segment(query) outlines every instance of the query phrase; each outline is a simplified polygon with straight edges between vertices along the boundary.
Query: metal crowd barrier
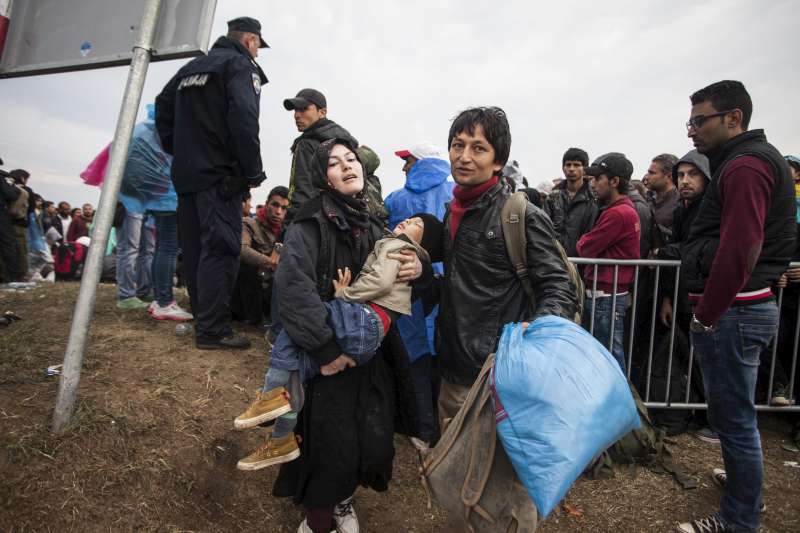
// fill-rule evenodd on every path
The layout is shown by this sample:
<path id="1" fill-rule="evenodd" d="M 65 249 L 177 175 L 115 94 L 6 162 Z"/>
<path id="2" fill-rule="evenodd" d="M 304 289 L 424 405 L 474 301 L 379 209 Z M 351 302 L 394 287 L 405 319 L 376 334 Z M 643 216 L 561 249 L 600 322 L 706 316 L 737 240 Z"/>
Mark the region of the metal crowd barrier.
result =
<path id="1" fill-rule="evenodd" d="M 643 383 L 639 383 L 639 392 L 647 407 L 663 409 L 706 409 L 708 404 L 691 402 L 694 347 L 688 334 L 689 354 L 685 373 L 686 393 L 682 402 L 670 401 L 671 389 L 675 384 L 671 382 L 681 270 L 681 262 L 676 260 L 619 260 L 569 257 L 569 259 L 583 273 L 584 266 L 591 265 L 594 270 L 594 282 L 585 289 L 591 290 L 592 312 L 589 318 L 589 332 L 594 333 L 597 292 L 597 281 L 598 268 L 602 266 L 614 266 L 610 334 L 607 347 L 612 350 L 616 313 L 619 267 L 635 267 L 634 281 L 629 289 L 631 305 L 625 320 L 630 326 L 627 332 L 627 343 L 625 356 L 627 377 L 630 381 L 634 353 L 643 348 L 636 345 L 637 307 L 640 288 L 640 272 L 642 268 L 649 269 L 652 274 L 653 284 L 652 288 L 653 300 L 652 308 L 649 312 L 649 333 L 647 342 L 646 377 Z M 651 398 L 651 391 L 657 312 L 661 302 L 659 289 L 663 270 L 674 271 L 672 294 L 672 312 L 669 327 L 669 344 L 666 377 L 665 398 Z M 776 406 L 769 403 L 773 397 L 776 362 L 778 358 L 778 335 L 780 323 L 770 348 L 769 376 L 765 403 L 756 403 L 756 409 L 761 411 L 800 412 L 800 407 L 794 397 L 794 384 L 798 360 L 798 346 L 800 339 L 800 313 L 799 311 L 794 326 L 792 358 L 785 397 L 792 403 L 787 406 Z M 781 312 L 780 322 L 784 320 L 783 312 L 784 288 L 778 288 L 777 303 Z M 790 268 L 800 267 L 800 262 L 792 262 Z M 797 304 L 800 310 L 800 297 Z M 590 297 L 584 293 L 583 298 Z"/>

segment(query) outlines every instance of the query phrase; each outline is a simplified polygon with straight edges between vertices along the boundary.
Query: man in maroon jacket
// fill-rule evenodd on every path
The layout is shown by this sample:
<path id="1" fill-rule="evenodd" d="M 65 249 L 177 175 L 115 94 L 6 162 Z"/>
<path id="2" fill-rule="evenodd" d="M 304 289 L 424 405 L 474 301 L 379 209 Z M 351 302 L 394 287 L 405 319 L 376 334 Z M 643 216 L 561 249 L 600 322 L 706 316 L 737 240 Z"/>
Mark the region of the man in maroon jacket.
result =
<path id="1" fill-rule="evenodd" d="M 713 472 L 714 481 L 725 488 L 719 512 L 679 525 L 679 530 L 687 533 L 736 532 L 754 532 L 758 530 L 762 505 L 763 462 L 754 399 L 760 352 L 773 340 L 778 324 L 778 309 L 771 289 L 788 266 L 794 250 L 796 237 L 794 187 L 787 165 L 778 151 L 768 143 L 763 130 L 747 130 L 753 109 L 750 97 L 741 82 L 727 80 L 715 83 L 693 94 L 688 133 L 698 151 L 708 156 L 712 176 L 683 250 L 681 267 L 694 308 L 690 330 L 696 356 L 703 373 L 710 425 L 719 435 L 725 469 Z"/>
<path id="2" fill-rule="evenodd" d="M 592 230 L 581 237 L 576 245 L 580 257 L 610 259 L 640 259 L 640 221 L 634 206 L 628 195 L 633 167 L 630 161 L 621 153 L 612 152 L 598 157 L 584 173 L 592 178 L 591 184 L 601 208 L 600 214 Z M 601 266 L 587 265 L 585 271 L 587 291 L 583 325 L 602 343 L 609 348 L 624 373 L 626 368 L 623 345 L 624 323 L 628 299 L 628 288 L 634 279 L 635 267 L 619 267 L 615 280 L 614 266 Z"/>

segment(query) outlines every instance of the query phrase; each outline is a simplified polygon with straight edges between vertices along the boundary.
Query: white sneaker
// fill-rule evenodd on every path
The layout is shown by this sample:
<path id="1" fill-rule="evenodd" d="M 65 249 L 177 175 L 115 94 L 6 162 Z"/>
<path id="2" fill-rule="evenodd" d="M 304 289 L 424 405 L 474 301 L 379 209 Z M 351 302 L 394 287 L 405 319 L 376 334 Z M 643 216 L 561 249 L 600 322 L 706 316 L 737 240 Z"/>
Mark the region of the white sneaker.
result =
<path id="1" fill-rule="evenodd" d="M 713 468 L 711 473 L 712 479 L 717 486 L 724 488 L 727 482 L 727 475 L 725 470 L 720 468 Z"/>
<path id="2" fill-rule="evenodd" d="M 193 319 L 193 315 L 184 310 L 174 301 L 167 306 L 161 307 L 155 300 L 148 309 L 149 314 L 156 320 L 188 321 Z"/>
<path id="3" fill-rule="evenodd" d="M 360 529 L 356 513 L 353 506 L 354 502 L 353 495 L 336 505 L 333 516 L 337 532 L 344 533 L 359 533 Z"/>
<path id="4" fill-rule="evenodd" d="M 429 449 L 429 444 L 426 442 L 416 437 L 409 437 L 409 440 L 412 445 L 417 451 L 424 452 Z"/>

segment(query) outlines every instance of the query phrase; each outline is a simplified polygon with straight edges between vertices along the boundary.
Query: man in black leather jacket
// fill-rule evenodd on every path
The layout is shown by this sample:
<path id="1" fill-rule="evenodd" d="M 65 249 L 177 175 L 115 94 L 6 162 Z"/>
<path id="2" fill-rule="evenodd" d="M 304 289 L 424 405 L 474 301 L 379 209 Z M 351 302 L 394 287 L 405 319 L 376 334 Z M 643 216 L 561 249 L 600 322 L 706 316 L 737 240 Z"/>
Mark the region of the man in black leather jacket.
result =
<path id="1" fill-rule="evenodd" d="M 530 309 L 529 300 L 513 268 L 506 249 L 501 222 L 501 210 L 511 193 L 499 175 L 508 159 L 511 139 L 509 126 L 504 111 L 495 107 L 467 109 L 454 120 L 449 133 L 449 153 L 453 177 L 457 184 L 445 217 L 445 270 L 444 277 L 437 282 L 440 304 L 436 330 L 436 343 L 442 380 L 439 402 L 440 419 L 452 418 L 459 408 L 488 355 L 496 349 L 502 328 L 507 322 L 532 321 L 543 315 L 556 315 L 571 319 L 576 311 L 577 296 L 568 276 L 565 263 L 556 246 L 556 237 L 552 224 L 544 212 L 529 203 L 526 209 L 527 263 L 536 301 L 534 309 Z"/>

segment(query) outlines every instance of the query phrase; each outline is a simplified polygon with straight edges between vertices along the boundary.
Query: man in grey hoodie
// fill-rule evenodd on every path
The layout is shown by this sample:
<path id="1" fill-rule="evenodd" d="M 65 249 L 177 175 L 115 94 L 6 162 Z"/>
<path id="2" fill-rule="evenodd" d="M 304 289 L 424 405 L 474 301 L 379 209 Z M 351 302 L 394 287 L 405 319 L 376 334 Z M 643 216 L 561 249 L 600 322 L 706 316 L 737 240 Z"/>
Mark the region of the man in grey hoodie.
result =
<path id="1" fill-rule="evenodd" d="M 672 242 L 658 251 L 658 258 L 668 260 L 680 260 L 682 243 L 688 238 L 690 225 L 699 212 L 702 199 L 709 181 L 710 172 L 708 158 L 696 150 L 692 150 L 682 157 L 672 169 L 672 179 L 680 195 L 680 199 L 673 212 L 672 224 L 673 236 Z M 678 318 L 677 323 L 679 327 L 687 333 L 691 317 L 691 311 L 689 307 L 685 287 L 681 286 L 679 295 Z M 665 296 L 662 302 L 659 317 L 665 326 L 669 326 L 670 320 L 673 310 L 673 304 L 671 296 Z M 670 289 L 667 294 L 673 294 Z"/>

